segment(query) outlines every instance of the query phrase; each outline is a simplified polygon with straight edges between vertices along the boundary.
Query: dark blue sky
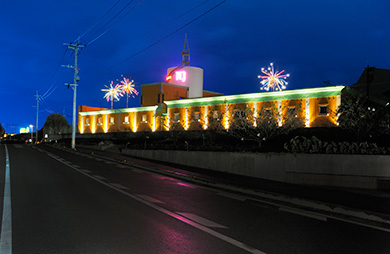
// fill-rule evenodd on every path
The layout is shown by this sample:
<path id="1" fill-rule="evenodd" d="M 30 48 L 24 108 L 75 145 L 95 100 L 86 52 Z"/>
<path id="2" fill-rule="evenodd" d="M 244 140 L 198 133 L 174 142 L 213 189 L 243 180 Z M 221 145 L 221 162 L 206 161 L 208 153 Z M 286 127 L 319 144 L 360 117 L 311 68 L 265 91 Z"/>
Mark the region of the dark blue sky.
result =
<path id="1" fill-rule="evenodd" d="M 77 104 L 102 107 L 111 107 L 103 98 L 104 93 L 100 90 L 112 80 L 120 79 L 122 75 L 133 78 L 139 91 L 141 84 L 164 81 L 167 67 L 180 65 L 184 34 L 187 33 L 191 55 L 191 65 L 203 68 L 205 72 L 204 89 L 229 94 L 236 94 L 258 92 L 260 87 L 258 76 L 262 67 L 267 67 L 271 61 L 277 68 L 291 74 L 287 89 L 323 86 L 328 79 L 332 85 L 351 85 L 357 80 L 366 65 L 390 69 L 390 4 L 389 0 L 321 1 L 280 0 L 272 1 L 248 0 L 229 0 L 183 29 L 134 57 L 132 56 L 160 40 L 221 2 L 221 0 L 165 0 L 144 0 L 126 16 L 121 17 L 138 4 L 141 0 L 135 0 L 107 26 L 102 27 L 130 1 L 122 0 L 89 32 L 81 40 L 82 45 L 89 43 L 107 29 L 111 29 L 84 49 L 79 56 L 80 77 Z M 19 127 L 35 124 L 36 111 L 34 93 L 42 94 L 54 90 L 40 105 L 39 128 L 43 126 L 47 116 L 53 112 L 65 114 L 71 124 L 72 100 L 72 89 L 67 89 L 64 83 L 73 83 L 73 70 L 60 67 L 56 70 L 66 49 L 63 43 L 72 42 L 96 23 L 118 0 L 61 0 L 57 1 L 41 0 L 2 1 L 0 9 L 0 49 L 1 105 L 0 122 L 9 132 L 13 132 L 12 125 Z M 73 55 L 69 49 L 60 64 L 73 64 Z M 126 99 L 114 104 L 114 108 L 126 107 Z M 128 104 L 138 107 L 140 98 L 136 97 Z"/>

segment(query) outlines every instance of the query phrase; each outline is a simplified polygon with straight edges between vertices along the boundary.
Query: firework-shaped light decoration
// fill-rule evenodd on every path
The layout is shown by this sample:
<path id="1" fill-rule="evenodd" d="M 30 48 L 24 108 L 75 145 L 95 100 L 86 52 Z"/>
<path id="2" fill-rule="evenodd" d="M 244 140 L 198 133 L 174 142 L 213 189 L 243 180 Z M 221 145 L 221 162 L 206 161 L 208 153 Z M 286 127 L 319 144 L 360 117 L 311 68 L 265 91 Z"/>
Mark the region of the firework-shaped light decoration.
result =
<path id="1" fill-rule="evenodd" d="M 128 103 L 129 95 L 132 95 L 134 98 L 134 94 L 137 95 L 138 95 L 138 91 L 135 89 L 134 85 L 134 81 L 126 78 L 123 78 L 122 82 L 121 80 L 121 85 L 119 85 L 122 93 L 126 93 L 127 97 L 126 106 L 127 109 L 128 107 Z"/>
<path id="2" fill-rule="evenodd" d="M 106 92 L 106 94 L 104 96 L 105 99 L 107 99 L 107 102 L 111 101 L 111 109 L 113 109 L 113 103 L 114 99 L 117 101 L 119 101 L 120 98 L 118 98 L 123 96 L 123 95 L 120 88 L 120 85 L 115 85 L 115 88 L 113 85 L 113 81 L 112 80 L 109 87 L 105 85 L 105 87 L 108 89 L 102 89 L 100 90 Z"/>
<path id="3" fill-rule="evenodd" d="M 261 70 L 261 72 L 266 75 L 259 75 L 258 78 L 264 79 L 260 82 L 262 85 L 261 90 L 265 90 L 268 91 L 271 89 L 274 91 L 280 91 L 286 88 L 287 83 L 289 82 L 286 82 L 286 78 L 290 76 L 290 74 L 283 74 L 285 70 L 283 70 L 279 72 L 277 71 L 275 72 L 274 68 L 273 63 L 270 63 L 270 65 L 266 71 L 263 67 Z"/>

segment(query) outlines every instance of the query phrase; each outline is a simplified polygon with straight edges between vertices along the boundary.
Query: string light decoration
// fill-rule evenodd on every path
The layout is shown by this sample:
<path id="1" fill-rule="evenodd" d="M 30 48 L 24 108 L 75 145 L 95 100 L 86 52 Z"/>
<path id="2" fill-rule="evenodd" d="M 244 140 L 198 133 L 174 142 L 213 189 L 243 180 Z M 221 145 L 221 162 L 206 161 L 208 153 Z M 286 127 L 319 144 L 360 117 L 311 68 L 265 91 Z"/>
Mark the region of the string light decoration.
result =
<path id="1" fill-rule="evenodd" d="M 261 70 L 261 72 L 266 75 L 259 75 L 258 78 L 264 79 L 260 82 L 262 85 L 261 90 L 265 90 L 268 91 L 271 89 L 274 91 L 280 91 L 284 89 L 286 89 L 286 85 L 289 83 L 285 79 L 291 75 L 289 74 L 282 74 L 286 71 L 284 70 L 283 70 L 279 72 L 275 72 L 274 68 L 273 63 L 270 63 L 270 65 L 266 71 L 263 67 Z"/>
<path id="2" fill-rule="evenodd" d="M 132 95 L 134 98 L 134 94 L 137 95 L 138 95 L 138 91 L 135 88 L 134 81 L 124 77 L 122 81 L 120 83 L 122 84 L 120 85 L 119 86 L 122 93 L 126 93 L 127 97 L 126 106 L 127 109 L 128 107 L 128 103 L 129 95 Z"/>
<path id="3" fill-rule="evenodd" d="M 106 93 L 103 98 L 107 99 L 107 102 L 111 101 L 111 109 L 113 109 L 113 103 L 114 99 L 117 101 L 119 101 L 120 98 L 118 98 L 123 96 L 120 86 L 121 85 L 116 84 L 114 88 L 113 83 L 113 81 L 112 80 L 109 87 L 105 85 L 105 87 L 108 89 L 101 89 L 101 91 L 106 92 Z"/>

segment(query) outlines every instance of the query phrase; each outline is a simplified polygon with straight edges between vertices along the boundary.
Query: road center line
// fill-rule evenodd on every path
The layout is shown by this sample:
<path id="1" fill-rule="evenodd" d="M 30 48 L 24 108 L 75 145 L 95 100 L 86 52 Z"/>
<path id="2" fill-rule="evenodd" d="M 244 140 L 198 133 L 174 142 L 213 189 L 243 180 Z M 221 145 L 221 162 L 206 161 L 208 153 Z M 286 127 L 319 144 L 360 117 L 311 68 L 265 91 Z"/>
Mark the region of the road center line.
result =
<path id="1" fill-rule="evenodd" d="M 221 240 L 233 245 L 250 253 L 259 254 L 266 254 L 263 252 L 237 240 L 220 233 L 200 224 L 193 221 L 181 215 L 166 209 L 150 202 L 135 195 L 129 193 L 121 189 L 114 186 L 113 184 L 107 183 L 92 176 L 75 167 L 68 165 L 61 161 L 56 158 L 49 155 L 49 156 L 79 172 L 92 179 L 110 188 L 119 192 L 128 197 L 138 201 L 167 215 L 200 230 Z"/>
<path id="2" fill-rule="evenodd" d="M 164 202 L 151 197 L 147 195 L 136 194 L 136 196 L 137 196 L 143 199 L 149 201 L 147 202 L 156 203 L 162 203 L 160 204 L 164 203 Z"/>
<path id="3" fill-rule="evenodd" d="M 10 167 L 8 151 L 7 147 L 5 144 L 6 160 L 5 182 L 4 189 L 3 209 L 2 220 L 1 232 L 0 243 L 0 254 L 12 254 L 12 223 L 11 200 L 11 192 L 10 171 Z"/>
<path id="4" fill-rule="evenodd" d="M 327 219 L 325 216 L 319 215 L 319 214 L 306 211 L 299 209 L 292 208 L 286 207 L 280 207 L 279 210 L 284 212 L 288 212 L 294 214 L 304 216 L 306 217 L 315 219 L 323 221 L 327 221 Z"/>
<path id="5" fill-rule="evenodd" d="M 226 229 L 227 227 L 217 223 L 209 220 L 200 216 L 191 213 L 177 212 L 176 213 L 181 215 L 193 221 L 208 227 L 220 228 L 224 228 Z"/>

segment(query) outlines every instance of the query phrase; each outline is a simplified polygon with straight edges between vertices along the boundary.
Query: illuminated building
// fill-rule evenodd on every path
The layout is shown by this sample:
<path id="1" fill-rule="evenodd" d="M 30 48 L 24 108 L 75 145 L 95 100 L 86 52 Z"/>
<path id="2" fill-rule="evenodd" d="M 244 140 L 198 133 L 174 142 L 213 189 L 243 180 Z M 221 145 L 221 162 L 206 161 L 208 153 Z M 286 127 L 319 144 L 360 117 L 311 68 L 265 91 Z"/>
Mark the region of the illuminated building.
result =
<path id="1" fill-rule="evenodd" d="M 186 40 L 182 54 L 183 60 L 181 66 L 172 67 L 167 70 L 166 82 L 161 82 L 141 85 L 140 100 L 140 107 L 117 109 L 110 109 L 79 106 L 79 127 L 80 133 L 134 132 L 145 131 L 161 131 L 207 129 L 212 128 L 210 121 L 217 119 L 225 129 L 229 129 L 231 120 L 236 116 L 245 112 L 249 112 L 256 118 L 261 111 L 273 111 L 279 126 L 282 126 L 287 116 L 302 119 L 304 127 L 337 126 L 336 113 L 341 101 L 341 91 L 345 86 L 334 86 L 278 91 L 231 95 L 227 95 L 203 90 L 203 69 L 196 67 L 189 66 L 189 48 Z M 256 121 L 252 124 L 256 127 Z"/>

